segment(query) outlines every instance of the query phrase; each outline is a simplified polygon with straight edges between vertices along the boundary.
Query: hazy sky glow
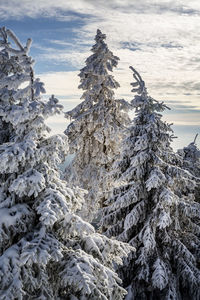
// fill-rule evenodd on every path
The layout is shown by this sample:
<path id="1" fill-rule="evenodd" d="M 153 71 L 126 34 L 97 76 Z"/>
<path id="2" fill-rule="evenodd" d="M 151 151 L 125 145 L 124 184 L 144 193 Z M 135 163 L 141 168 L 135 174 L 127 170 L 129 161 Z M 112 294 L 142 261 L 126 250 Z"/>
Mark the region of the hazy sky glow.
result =
<path id="1" fill-rule="evenodd" d="M 78 104 L 82 91 L 78 89 L 79 79 L 77 75 L 80 68 L 84 66 L 84 61 L 90 54 L 90 49 L 93 44 L 97 28 L 101 29 L 107 36 L 107 42 L 111 51 L 120 58 L 120 62 L 114 74 L 121 86 L 116 92 L 117 97 L 123 97 L 128 100 L 132 98 L 130 83 L 133 79 L 128 67 L 132 65 L 139 71 L 145 81 L 151 96 L 158 100 L 163 100 L 172 109 L 165 113 L 165 119 L 174 125 L 175 134 L 179 137 L 174 143 L 175 148 L 183 146 L 191 142 L 197 132 L 200 132 L 200 52 L 199 48 L 200 38 L 200 0 L 176 0 L 172 1 L 160 0 L 64 0 L 36 0 L 32 1 L 26 0 L 0 0 L 0 9 L 1 25 L 12 29 L 23 42 L 30 36 L 33 40 L 31 54 L 36 61 L 35 71 L 45 83 L 47 94 L 53 93 L 60 99 L 66 110 Z M 67 121 L 60 117 L 55 117 L 50 120 L 54 132 L 62 132 L 67 125 Z M 200 146 L 200 136 L 198 142 Z"/>

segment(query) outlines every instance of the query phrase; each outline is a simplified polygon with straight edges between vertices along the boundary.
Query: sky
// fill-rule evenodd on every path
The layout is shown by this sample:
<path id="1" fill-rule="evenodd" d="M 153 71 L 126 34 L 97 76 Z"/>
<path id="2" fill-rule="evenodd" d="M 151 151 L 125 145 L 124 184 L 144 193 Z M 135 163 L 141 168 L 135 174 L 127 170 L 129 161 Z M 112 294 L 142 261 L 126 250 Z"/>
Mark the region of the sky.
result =
<path id="1" fill-rule="evenodd" d="M 133 80 L 132 73 L 128 66 L 132 65 L 141 75 L 146 84 L 149 94 L 157 100 L 163 101 L 171 108 L 164 113 L 164 120 L 173 123 L 172 127 L 177 137 L 172 144 L 174 149 L 181 148 L 192 142 L 196 134 L 199 133 L 197 143 L 200 148 L 200 25 L 200 0 L 64 0 L 0 0 L 0 14 L 1 26 L 5 26 L 14 32 L 24 44 L 27 38 L 31 37 L 33 41 L 30 54 L 35 59 L 35 73 L 45 84 L 47 96 L 54 94 L 64 106 L 64 111 L 70 110 L 81 101 L 82 90 L 78 89 L 79 81 L 79 70 L 84 67 L 86 58 L 92 54 L 90 50 L 94 42 L 95 33 L 98 28 L 107 35 L 106 42 L 110 50 L 120 58 L 118 66 L 113 72 L 114 77 L 120 84 L 120 88 L 115 91 L 116 98 L 123 98 L 130 101 L 134 96 L 130 84 Z M 53 133 L 61 133 L 66 129 L 68 122 L 62 115 L 50 118 L 49 123 Z"/>

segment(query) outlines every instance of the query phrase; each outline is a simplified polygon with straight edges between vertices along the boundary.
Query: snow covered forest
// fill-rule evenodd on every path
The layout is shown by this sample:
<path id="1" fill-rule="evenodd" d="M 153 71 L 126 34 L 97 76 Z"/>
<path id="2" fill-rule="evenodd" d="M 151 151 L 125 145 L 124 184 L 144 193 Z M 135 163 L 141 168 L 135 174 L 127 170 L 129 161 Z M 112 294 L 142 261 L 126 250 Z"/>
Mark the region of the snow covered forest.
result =
<path id="1" fill-rule="evenodd" d="M 196 144 L 197 137 L 182 149 L 174 151 L 171 146 L 174 136 L 171 125 L 162 120 L 162 111 L 169 109 L 165 104 L 151 97 L 140 73 L 132 65 L 127 72 L 132 72 L 133 78 L 132 87 L 133 99 L 130 103 L 124 99 L 116 99 L 115 90 L 121 85 L 115 79 L 113 75 L 120 59 L 110 51 L 106 43 L 106 36 L 98 28 L 91 52 L 79 74 L 80 82 L 78 88 L 83 90 L 80 104 L 65 113 L 58 99 L 53 95 L 46 101 L 43 95 L 45 91 L 44 84 L 35 75 L 33 58 L 28 55 L 32 42 L 29 38 L 24 46 L 15 34 L 4 26 L 0 30 L 0 225 L 0 300 L 123 300 L 200 300 L 200 151 Z M 70 122 L 65 131 L 53 136 L 45 122 L 48 117 L 62 113 Z M 74 157 L 63 172 L 59 166 L 67 160 L 70 153 Z M 134 112 L 134 119 L 130 120 L 130 112 Z"/>

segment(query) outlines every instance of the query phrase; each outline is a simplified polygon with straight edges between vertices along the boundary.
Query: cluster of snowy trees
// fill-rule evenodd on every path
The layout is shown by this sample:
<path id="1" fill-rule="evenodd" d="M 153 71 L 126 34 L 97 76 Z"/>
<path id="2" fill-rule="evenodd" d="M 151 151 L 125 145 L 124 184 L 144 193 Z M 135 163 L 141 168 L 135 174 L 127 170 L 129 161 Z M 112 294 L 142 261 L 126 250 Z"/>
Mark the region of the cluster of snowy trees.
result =
<path id="1" fill-rule="evenodd" d="M 114 269 L 114 263 L 122 263 L 121 257 L 126 255 L 132 248 L 122 243 L 108 238 L 96 232 L 90 224 L 82 220 L 76 213 L 83 201 L 83 190 L 69 187 L 66 181 L 60 179 L 58 166 L 65 156 L 68 149 L 66 138 L 59 136 L 48 137 L 49 128 L 45 125 L 44 121 L 48 116 L 61 112 L 62 106 L 58 104 L 58 100 L 53 96 L 45 103 L 40 95 L 45 91 L 42 83 L 34 77 L 33 60 L 27 55 L 32 41 L 30 39 L 24 47 L 13 33 L 4 27 L 0 29 L 0 40 L 0 111 L 1 133 L 0 156 L 0 291 L 0 300 L 32 299 L 122 299 L 126 292 L 120 285 L 121 281 Z"/>
<path id="2" fill-rule="evenodd" d="M 83 89 L 82 102 L 72 110 L 64 114 L 72 120 L 64 134 L 49 136 L 50 129 L 44 122 L 51 115 L 62 113 L 63 108 L 53 94 L 48 101 L 44 101 L 42 94 L 45 93 L 44 84 L 35 76 L 33 67 L 34 62 L 28 53 L 31 45 L 30 38 L 24 47 L 11 30 L 4 27 L 0 30 L 0 224 L 0 299 L 5 300 L 45 299 L 116 300 L 120 299 L 139 300 L 158 299 L 175 300 L 200 299 L 200 151 L 194 142 L 175 153 L 170 145 L 173 138 L 173 131 L 169 125 L 162 120 L 162 112 L 168 107 L 149 96 L 146 86 L 139 73 L 131 67 L 134 79 L 132 92 L 136 94 L 130 104 L 123 99 L 115 99 L 114 90 L 120 86 L 111 73 L 118 63 L 119 58 L 113 55 L 105 42 L 105 35 L 98 29 L 91 55 L 87 58 L 85 67 L 81 69 L 79 88 Z M 68 152 L 75 156 L 63 175 L 58 166 L 65 160 Z M 130 109 L 135 109 L 135 117 L 131 122 L 128 113 Z M 92 225 L 95 221 L 96 230 Z"/>

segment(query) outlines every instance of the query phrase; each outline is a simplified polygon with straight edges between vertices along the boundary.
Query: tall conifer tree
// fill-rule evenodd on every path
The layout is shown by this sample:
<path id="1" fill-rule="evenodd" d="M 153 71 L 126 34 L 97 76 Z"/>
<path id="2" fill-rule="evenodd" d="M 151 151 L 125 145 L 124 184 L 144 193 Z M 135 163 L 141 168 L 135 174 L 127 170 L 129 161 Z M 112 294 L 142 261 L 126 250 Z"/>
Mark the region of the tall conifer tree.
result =
<path id="1" fill-rule="evenodd" d="M 130 120 L 126 112 L 128 105 L 124 100 L 115 100 L 113 89 L 119 88 L 119 84 L 110 73 L 117 66 L 119 58 L 113 55 L 105 42 L 106 35 L 98 29 L 95 39 L 95 44 L 91 50 L 93 54 L 87 58 L 85 67 L 80 72 L 80 83 L 79 88 L 85 90 L 81 98 L 83 101 L 71 111 L 67 112 L 66 116 L 74 119 L 65 132 L 69 139 L 70 151 L 76 155 L 73 161 L 72 172 L 74 175 L 72 182 L 76 182 L 80 186 L 89 191 L 85 211 L 83 212 L 90 220 L 99 205 L 101 208 L 106 197 L 106 192 L 111 184 L 108 176 L 106 181 L 104 177 L 108 174 L 115 159 L 120 153 L 120 143 L 123 135 L 124 127 Z"/>
<path id="2" fill-rule="evenodd" d="M 162 103 L 158 102 L 148 95 L 144 82 L 136 70 L 131 67 L 135 81 L 132 83 L 133 91 L 138 93 L 131 102 L 137 111 L 128 137 L 123 144 L 123 157 L 116 165 L 116 173 L 120 174 L 111 198 L 107 201 L 108 207 L 104 209 L 104 215 L 102 221 L 104 231 L 106 235 L 128 243 L 136 247 L 136 256 L 125 261 L 124 267 L 121 271 L 125 286 L 129 287 L 129 299 L 135 300 L 160 299 L 172 300 L 189 299 L 198 300 L 200 296 L 199 288 L 200 284 L 199 258 L 200 240 L 200 204 L 195 201 L 194 194 L 195 183 L 193 175 L 174 164 L 178 159 L 170 146 L 172 130 L 169 124 L 162 121 L 162 111 L 167 107 Z"/>

